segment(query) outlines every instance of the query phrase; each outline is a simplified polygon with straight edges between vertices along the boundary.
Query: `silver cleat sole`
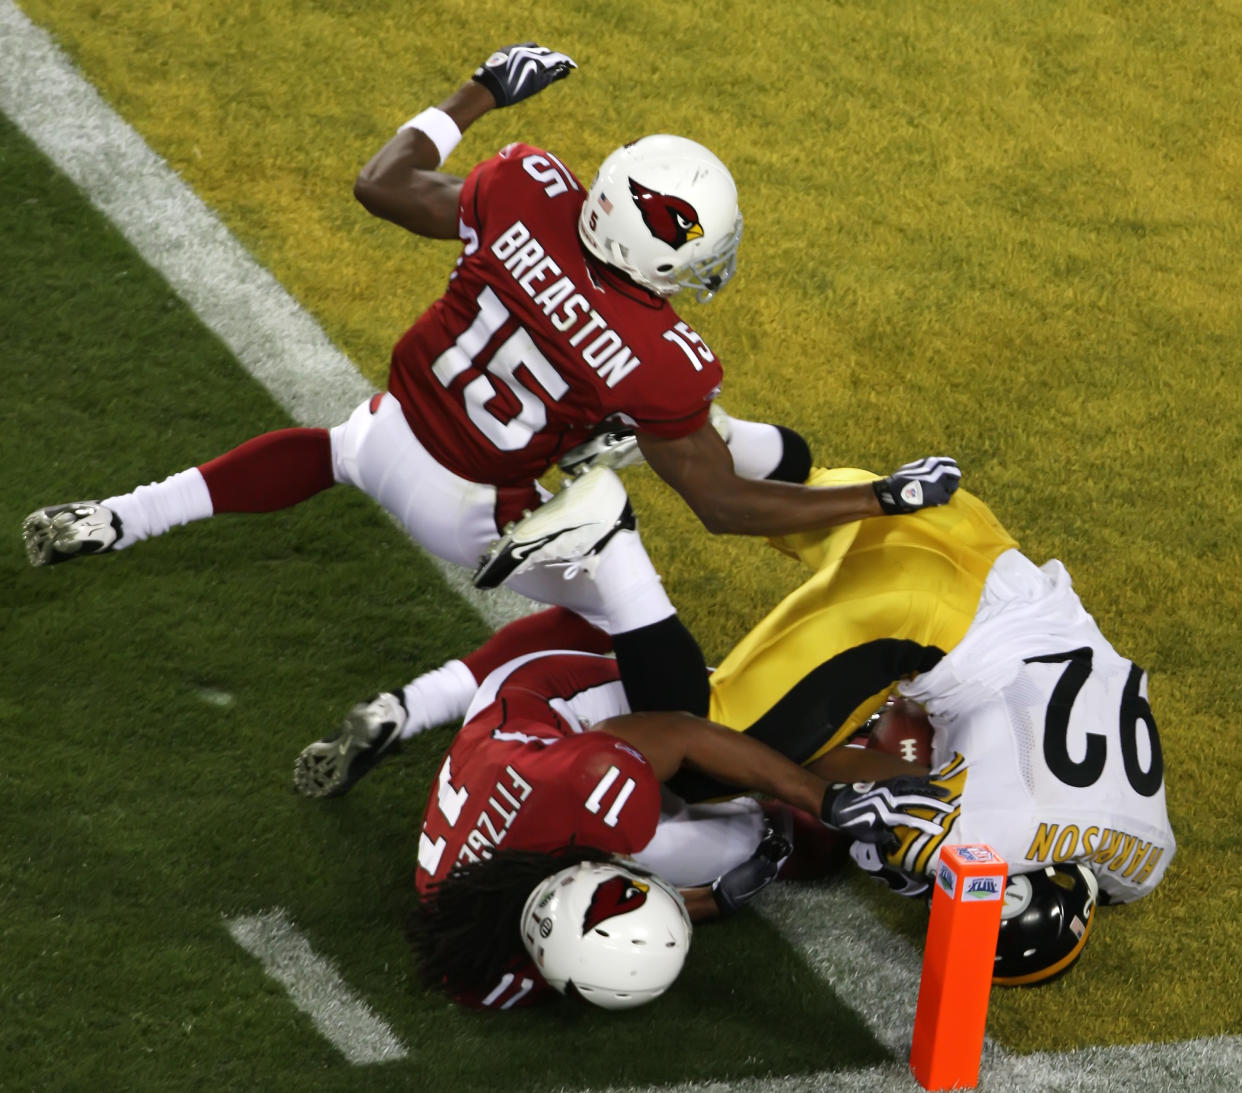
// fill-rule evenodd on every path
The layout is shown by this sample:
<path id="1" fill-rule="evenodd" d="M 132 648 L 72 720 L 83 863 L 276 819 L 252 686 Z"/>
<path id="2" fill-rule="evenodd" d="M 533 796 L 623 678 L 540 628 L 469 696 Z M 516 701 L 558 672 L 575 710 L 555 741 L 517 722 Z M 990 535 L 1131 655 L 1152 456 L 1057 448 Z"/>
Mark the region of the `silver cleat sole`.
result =
<path id="1" fill-rule="evenodd" d="M 28 561 L 34 566 L 54 565 L 77 557 L 107 552 L 111 550 L 121 534 L 121 523 L 116 514 L 96 501 L 81 501 L 39 509 L 26 517 L 21 527 Z"/>
<path id="2" fill-rule="evenodd" d="M 332 737 L 315 742 L 304 748 L 295 761 L 293 781 L 296 791 L 305 797 L 322 798 L 342 795 L 382 760 L 399 750 L 399 731 L 407 716 L 401 700 L 394 693 L 385 693 L 353 707 L 346 716 L 338 733 Z"/>

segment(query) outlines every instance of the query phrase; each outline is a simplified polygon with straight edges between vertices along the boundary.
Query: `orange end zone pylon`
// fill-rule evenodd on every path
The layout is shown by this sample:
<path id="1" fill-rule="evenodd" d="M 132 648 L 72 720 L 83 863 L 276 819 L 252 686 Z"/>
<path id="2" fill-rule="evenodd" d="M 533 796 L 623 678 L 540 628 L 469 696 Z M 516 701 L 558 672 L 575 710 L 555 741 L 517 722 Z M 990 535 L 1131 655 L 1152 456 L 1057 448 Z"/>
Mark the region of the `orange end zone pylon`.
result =
<path id="1" fill-rule="evenodd" d="M 933 892 L 909 1064 L 916 1079 L 927 1090 L 970 1089 L 977 1085 L 997 939 L 1007 875 L 1007 863 L 987 845 L 975 844 L 942 847 Z"/>

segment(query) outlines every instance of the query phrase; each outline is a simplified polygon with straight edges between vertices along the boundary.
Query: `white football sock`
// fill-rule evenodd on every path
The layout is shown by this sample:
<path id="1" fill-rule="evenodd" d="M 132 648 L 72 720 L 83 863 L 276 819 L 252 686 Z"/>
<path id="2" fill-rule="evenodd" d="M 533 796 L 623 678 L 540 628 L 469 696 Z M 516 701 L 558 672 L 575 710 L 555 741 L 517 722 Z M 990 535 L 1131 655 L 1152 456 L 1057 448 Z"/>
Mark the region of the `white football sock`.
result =
<path id="1" fill-rule="evenodd" d="M 451 660 L 439 668 L 421 675 L 401 689 L 408 716 L 400 731 L 400 739 L 407 739 L 427 729 L 461 719 L 478 689 L 478 684 L 470 671 L 461 660 Z"/>
<path id="2" fill-rule="evenodd" d="M 583 612 L 588 619 L 613 634 L 623 633 L 656 623 L 677 613 L 663 586 L 661 578 L 651 562 L 636 530 L 624 530 L 616 533 L 600 553 L 593 580 L 600 599 L 604 617 L 602 624 Z"/>
<path id="3" fill-rule="evenodd" d="M 138 541 L 163 534 L 175 526 L 182 526 L 192 521 L 212 517 L 213 509 L 210 493 L 201 472 L 194 467 L 174 474 L 160 482 L 141 486 L 129 493 L 104 499 L 101 504 L 115 512 L 121 519 L 123 532 L 113 549 L 123 549 Z"/>
<path id="4" fill-rule="evenodd" d="M 729 437 L 727 445 L 732 456 L 736 475 L 750 479 L 764 479 L 779 467 L 784 454 L 784 441 L 779 430 L 774 425 L 729 418 Z"/>

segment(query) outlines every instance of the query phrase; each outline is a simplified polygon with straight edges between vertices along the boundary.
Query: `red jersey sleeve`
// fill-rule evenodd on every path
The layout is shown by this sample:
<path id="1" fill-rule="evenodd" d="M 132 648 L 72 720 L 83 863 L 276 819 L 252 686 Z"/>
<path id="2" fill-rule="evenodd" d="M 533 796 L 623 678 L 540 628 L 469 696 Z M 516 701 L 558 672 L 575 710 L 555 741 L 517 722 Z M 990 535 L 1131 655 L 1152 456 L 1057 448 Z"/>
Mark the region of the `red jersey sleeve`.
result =
<path id="1" fill-rule="evenodd" d="M 458 992 L 453 997 L 458 1004 L 472 1008 L 504 1010 L 524 1008 L 554 999 L 558 994 L 541 976 L 530 958 L 524 954 L 511 961 L 494 985 L 477 991 Z"/>

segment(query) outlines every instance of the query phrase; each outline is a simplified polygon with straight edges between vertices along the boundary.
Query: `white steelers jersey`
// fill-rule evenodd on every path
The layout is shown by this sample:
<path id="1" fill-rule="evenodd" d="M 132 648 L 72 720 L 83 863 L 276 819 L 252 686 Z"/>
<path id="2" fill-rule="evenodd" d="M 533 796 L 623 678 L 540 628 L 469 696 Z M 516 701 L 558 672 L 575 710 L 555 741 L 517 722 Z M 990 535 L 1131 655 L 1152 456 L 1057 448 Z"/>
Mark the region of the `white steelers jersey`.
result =
<path id="1" fill-rule="evenodd" d="M 948 830 L 935 837 L 906 830 L 899 849 L 888 857 L 889 865 L 928 876 L 944 843 L 986 842 L 1008 861 L 1011 873 L 1030 871 L 1056 861 L 1078 861 L 1092 870 L 1109 902 L 1126 902 L 1147 894 L 1160 881 L 1176 849 L 1167 816 L 1161 747 L 1148 701 L 1146 673 L 1114 651 L 1082 605 L 1063 566 L 1055 560 L 1039 567 L 1013 549 L 996 559 L 974 619 L 961 641 L 933 668 L 898 687 L 903 695 L 925 705 L 934 729 L 932 763 L 957 800 Z"/>

